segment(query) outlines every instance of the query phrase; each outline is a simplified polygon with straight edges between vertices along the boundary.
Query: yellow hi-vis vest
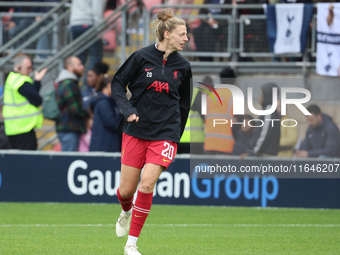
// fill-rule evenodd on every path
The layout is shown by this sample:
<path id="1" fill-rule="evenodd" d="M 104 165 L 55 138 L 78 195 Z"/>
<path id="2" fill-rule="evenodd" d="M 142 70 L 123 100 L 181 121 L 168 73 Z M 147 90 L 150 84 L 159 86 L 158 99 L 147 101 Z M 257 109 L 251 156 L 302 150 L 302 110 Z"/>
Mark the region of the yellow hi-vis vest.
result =
<path id="1" fill-rule="evenodd" d="M 204 129 L 204 121 L 202 117 L 199 113 L 198 111 L 194 111 L 190 110 L 188 118 L 186 124 L 185 129 L 181 138 L 180 143 L 191 143 L 189 142 L 198 143 L 204 143 L 205 136 Z M 193 99 L 192 97 L 191 107 L 196 97 L 199 90 L 196 87 L 193 92 Z"/>
<path id="2" fill-rule="evenodd" d="M 6 135 L 16 135 L 26 133 L 30 131 L 34 128 L 41 128 L 43 121 L 43 115 L 40 108 L 33 106 L 35 105 L 30 104 L 28 100 L 18 92 L 19 88 L 26 82 L 33 83 L 31 78 L 14 72 L 11 72 L 8 77 L 5 84 L 4 89 L 4 101 L 3 114 L 5 127 L 5 131 Z"/>

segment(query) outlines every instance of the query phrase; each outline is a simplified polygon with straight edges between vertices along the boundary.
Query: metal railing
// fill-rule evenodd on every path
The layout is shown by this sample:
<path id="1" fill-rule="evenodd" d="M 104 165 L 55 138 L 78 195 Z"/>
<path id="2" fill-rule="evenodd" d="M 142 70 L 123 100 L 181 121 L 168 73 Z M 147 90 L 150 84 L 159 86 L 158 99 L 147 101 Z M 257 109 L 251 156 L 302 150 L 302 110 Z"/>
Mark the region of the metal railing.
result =
<path id="1" fill-rule="evenodd" d="M 214 19 L 219 20 L 220 18 L 228 20 L 226 31 L 228 32 L 227 38 L 219 51 L 217 46 L 214 50 L 202 52 L 188 48 L 185 48 L 180 54 L 189 57 L 193 69 L 199 72 L 213 72 L 227 66 L 231 66 L 239 72 L 261 72 L 265 73 L 272 72 L 282 72 L 301 73 L 305 76 L 315 68 L 315 61 L 310 60 L 316 56 L 316 26 L 314 25 L 309 33 L 305 52 L 294 54 L 277 54 L 270 52 L 266 28 L 266 15 L 262 14 L 258 14 L 242 15 L 242 10 L 260 11 L 266 7 L 258 4 L 222 5 L 170 5 L 162 4 L 153 6 L 149 11 L 147 22 L 148 25 L 156 16 L 153 11 L 158 8 L 176 8 L 196 10 L 212 8 L 219 8 L 223 10 L 227 10 L 231 14 L 225 15 L 213 15 Z M 195 18 L 197 20 L 208 19 L 209 15 L 183 15 L 179 14 L 178 16 L 188 21 L 189 25 L 189 29 L 188 33 L 191 34 L 196 29 L 190 29 L 190 25 Z M 197 57 L 206 56 L 214 57 L 214 62 L 201 61 L 197 61 Z M 273 62 L 274 58 L 285 58 L 291 60 L 287 62 Z M 151 34 L 149 26 L 145 26 L 146 35 Z M 150 43 L 150 36 L 146 36 L 146 44 Z M 314 15 L 311 23 L 315 25 L 316 15 Z M 211 36 L 211 34 L 201 34 L 202 38 Z M 196 43 L 195 35 L 194 39 Z"/>
<path id="2" fill-rule="evenodd" d="M 135 6 L 135 0 L 130 0 L 125 4 L 115 9 L 113 13 L 105 19 L 95 26 L 92 26 L 91 28 L 57 52 L 54 56 L 46 60 L 44 63 L 37 67 L 37 70 L 40 70 L 46 67 L 52 69 L 60 63 L 60 60 L 72 55 L 77 55 L 85 50 L 95 42 L 102 37 L 102 36 L 107 30 L 113 24 L 120 18 L 122 19 L 122 26 L 121 45 L 125 47 L 126 45 L 126 33 L 127 25 L 125 21 L 127 13 L 131 8 Z M 126 59 L 126 51 L 122 49 L 120 57 L 122 59 Z"/>
<path id="3" fill-rule="evenodd" d="M 188 21 L 190 35 L 199 34 L 195 41 L 204 39 L 214 45 L 212 50 L 201 50 L 195 45 L 197 49 L 192 49 L 186 45 L 185 49 L 181 53 L 190 60 L 194 71 L 215 72 L 224 67 L 231 66 L 239 72 L 282 72 L 301 73 L 305 76 L 315 68 L 316 44 L 316 26 L 312 26 L 307 42 L 305 53 L 277 55 L 270 51 L 266 31 L 266 15 L 260 14 L 241 15 L 242 10 L 263 10 L 263 6 L 254 4 L 228 5 L 156 5 L 146 12 L 145 6 L 137 19 L 142 20 L 143 24 L 133 28 L 137 24 L 132 22 L 130 11 L 136 7 L 136 1 L 130 1 L 116 9 L 112 15 L 96 26 L 94 26 L 72 43 L 64 34 L 64 43 L 60 43 L 61 34 L 68 29 L 60 29 L 60 24 L 66 22 L 69 14 L 69 9 L 62 13 L 51 23 L 32 36 L 0 61 L 0 67 L 12 60 L 14 55 L 20 52 L 39 54 L 38 50 L 27 49 L 28 45 L 52 29 L 60 36 L 53 41 L 59 44 L 53 46 L 53 51 L 48 51 L 53 56 L 37 68 L 39 69 L 46 67 L 53 68 L 58 65 L 60 59 L 72 54 L 78 54 L 94 42 L 109 29 L 112 29 L 116 21 L 121 17 L 121 30 L 116 29 L 119 48 L 114 55 L 116 70 L 134 50 L 150 44 L 155 39 L 150 25 L 155 18 L 155 9 L 160 8 L 178 8 L 183 9 L 188 8 L 197 12 L 203 8 L 218 8 L 226 10 L 230 14 L 214 15 L 214 18 L 223 24 L 219 29 L 220 33 L 215 41 L 212 35 L 199 33 L 195 29 L 189 27 L 194 19 L 199 22 L 210 17 L 206 15 L 178 15 Z M 39 26 L 39 22 L 35 22 L 27 29 L 0 48 L 0 52 L 12 45 Z M 69 1 L 65 0 L 43 16 L 43 20 L 51 17 Z M 272 62 L 273 58 L 283 58 L 295 61 L 281 62 Z M 213 58 L 213 62 L 203 61 L 207 57 Z M 314 24 L 316 19 L 314 15 L 312 22 Z"/>
<path id="4" fill-rule="evenodd" d="M 43 23 L 41 27 L 38 26 L 31 30 L 30 29 L 31 33 L 26 33 L 26 29 L 23 30 L 24 33 L 20 33 L 12 39 L 8 39 L 8 43 L 7 41 L 3 46 L 4 39 L 4 34 L 2 30 L 2 26 L 0 24 L 0 45 L 3 45 L 1 53 L 9 53 L 8 60 L 13 55 L 12 52 L 14 48 L 19 48 L 20 53 L 29 54 L 38 54 L 51 55 L 55 54 L 60 47 L 58 43 L 58 31 L 60 30 L 56 24 L 59 24 L 62 19 L 58 19 L 58 15 L 55 13 L 53 13 L 52 18 L 54 26 L 50 29 L 43 33 L 39 33 L 40 36 L 36 39 L 32 38 L 38 32 L 47 25 Z M 36 17 L 43 17 L 44 14 L 40 13 L 14 13 L 10 17 L 16 17 L 21 18 L 25 22 L 31 22 Z M 43 38 L 42 36 L 48 36 L 48 41 L 51 36 L 51 44 L 47 45 L 48 49 L 39 49 L 35 42 L 39 41 Z M 64 23 L 68 18 L 68 14 L 61 16 L 64 17 Z M 9 14 L 5 13 L 0 13 L 0 18 Z M 6 63 L 6 59 L 3 59 L 4 63 L 0 63 L 0 67 Z M 31 45 L 29 43 L 32 42 Z M 28 44 L 28 46 L 24 46 Z M 32 45 L 34 46 L 32 49 Z M 13 39 L 18 38 L 15 40 Z M 35 22 L 33 23 L 39 23 Z"/>
<path id="5" fill-rule="evenodd" d="M 55 14 L 70 1 L 68 0 L 63 0 L 62 2 L 58 3 L 39 3 L 39 5 L 36 4 L 38 3 L 22 2 L 3 2 L 2 1 L 1 6 L 15 7 L 54 7 L 46 13 L 40 20 L 31 24 L 31 25 L 1 47 L 0 48 L 0 53 L 6 51 L 4 50 L 8 49 L 15 43 L 21 39 L 35 29 L 43 25 L 45 21 L 46 21 L 50 18 Z M 20 13 L 16 14 L 17 13 L 13 13 L 10 15 L 20 15 Z M 1 63 L 0 66 L 1 68 Z"/>

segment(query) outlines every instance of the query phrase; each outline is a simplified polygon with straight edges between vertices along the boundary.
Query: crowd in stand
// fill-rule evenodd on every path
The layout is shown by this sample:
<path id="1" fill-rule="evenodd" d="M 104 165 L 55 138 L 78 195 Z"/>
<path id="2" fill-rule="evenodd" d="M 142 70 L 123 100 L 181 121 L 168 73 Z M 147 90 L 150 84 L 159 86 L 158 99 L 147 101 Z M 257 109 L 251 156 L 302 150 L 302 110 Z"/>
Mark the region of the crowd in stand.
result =
<path id="1" fill-rule="evenodd" d="M 223 52 L 227 49 L 228 41 L 228 19 L 222 19 L 217 15 L 231 15 L 232 9 L 216 8 L 204 8 L 198 9 L 182 8 L 172 8 L 173 11 L 181 15 L 192 15 L 191 19 L 186 17 L 189 36 L 189 47 L 191 51 L 206 52 Z M 77 38 L 93 26 L 98 24 L 103 18 L 111 14 L 114 9 L 125 2 L 124 0 L 117 1 L 109 0 L 72 0 L 71 10 L 71 14 L 69 22 L 70 35 L 73 40 Z M 36 21 L 40 21 L 42 16 L 52 8 L 50 7 L 0 7 L 0 12 L 8 12 L 8 16 L 2 16 L 2 44 L 7 42 Z M 203 0 L 199 1 L 189 0 L 143 0 L 147 9 L 156 4 L 166 3 L 170 5 L 181 4 L 193 4 L 198 3 L 207 4 L 230 5 L 258 4 L 262 6 L 262 4 L 291 3 L 312 3 L 321 1 L 305 0 Z M 86 72 L 92 68 L 94 64 L 101 61 L 103 54 L 103 49 L 114 50 L 116 46 L 116 33 L 114 28 L 107 32 L 85 51 L 78 56 L 84 64 L 89 56 L 88 64 L 86 68 Z M 265 23 L 253 21 L 251 26 L 244 26 L 244 45 L 245 51 L 250 47 L 269 44 L 263 34 L 266 29 Z M 36 58 L 40 60 L 47 58 L 49 54 L 40 52 L 38 50 L 52 50 L 51 46 L 52 42 L 51 33 L 46 33 L 39 38 L 36 43 L 33 44 L 28 48 L 37 50 Z M 258 9 L 239 9 L 239 15 L 260 14 L 264 14 L 263 8 Z M 42 13 L 35 17 L 25 17 L 11 16 L 14 14 L 23 12 L 30 13 Z M 213 61 L 214 57 L 202 55 L 198 57 L 198 61 Z M 48 24 L 53 19 L 48 19 L 39 27 L 32 31 L 33 34 L 38 32 L 41 28 Z M 61 0 L 31 0 L 30 2 L 61 2 Z M 206 15 L 210 18 L 195 18 L 196 12 L 200 14 Z M 118 19 L 115 24 L 119 31 L 121 28 L 121 19 Z M 247 57 L 240 57 L 240 61 L 251 61 L 254 59 Z M 16 47 L 24 41 L 20 40 L 12 47 Z M 275 57 L 273 61 L 280 61 L 280 57 Z M 14 2 L 26 1 L 28 0 L 10 0 Z M 86 84 L 86 78 L 82 82 Z M 292 58 L 286 60 L 292 61 Z"/>
<path id="2" fill-rule="evenodd" d="M 192 105 L 185 131 L 182 137 L 178 152 L 185 153 L 190 151 L 194 154 L 223 155 L 237 155 L 242 159 L 247 156 L 271 157 L 272 156 L 305 158 L 310 157 L 325 158 L 340 157 L 340 136 L 339 129 L 330 116 L 321 112 L 320 107 L 316 105 L 309 105 L 307 109 L 312 115 L 306 115 L 308 126 L 304 141 L 300 142 L 297 127 L 298 123 L 287 115 L 281 115 L 281 104 L 278 98 L 277 108 L 273 113 L 263 116 L 258 117 L 247 114 L 234 116 L 232 108 L 232 95 L 229 89 L 216 89 L 217 94 L 223 99 L 223 105 L 218 105 L 211 97 L 207 97 L 206 103 L 207 107 L 206 114 L 202 114 L 201 109 L 201 100 L 202 94 L 207 93 L 195 87 L 193 94 Z M 271 109 L 273 104 L 273 88 L 280 89 L 275 83 L 268 83 L 261 86 L 259 102 L 263 110 Z M 235 74 L 232 69 L 226 68 L 220 74 L 221 84 L 235 84 Z M 207 90 L 207 85 L 213 87 L 212 78 L 206 77 L 202 83 Z M 270 120 L 281 120 L 279 121 L 268 121 Z M 218 118 L 218 124 L 215 123 Z"/>

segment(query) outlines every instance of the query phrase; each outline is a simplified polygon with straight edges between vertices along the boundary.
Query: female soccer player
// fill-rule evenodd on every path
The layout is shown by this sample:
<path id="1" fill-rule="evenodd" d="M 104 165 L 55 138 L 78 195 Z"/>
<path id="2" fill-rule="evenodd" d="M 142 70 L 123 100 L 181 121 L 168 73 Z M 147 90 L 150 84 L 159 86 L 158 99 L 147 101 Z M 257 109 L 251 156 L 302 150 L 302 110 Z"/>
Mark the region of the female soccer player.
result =
<path id="1" fill-rule="evenodd" d="M 185 21 L 173 16 L 170 10 L 164 9 L 159 11 L 155 24 L 155 31 L 158 42 L 134 52 L 119 69 L 112 81 L 112 96 L 116 101 L 124 117 L 119 126 L 123 129 L 123 134 L 121 160 L 121 178 L 117 196 L 122 206 L 122 211 L 116 225 L 116 233 L 118 237 L 123 237 L 129 232 L 127 243 L 124 249 L 124 255 L 139 255 L 136 244 L 142 228 L 151 208 L 154 187 L 162 171 L 168 167 L 174 158 L 180 138 L 184 130 L 190 106 L 190 91 L 192 77 L 190 63 L 177 52 L 183 50 L 184 44 L 188 41 Z M 138 188 L 137 199 L 132 210 L 133 196 L 136 190 L 143 166 L 144 170 Z M 129 101 L 126 97 L 126 88 L 128 84 L 132 95 Z"/>

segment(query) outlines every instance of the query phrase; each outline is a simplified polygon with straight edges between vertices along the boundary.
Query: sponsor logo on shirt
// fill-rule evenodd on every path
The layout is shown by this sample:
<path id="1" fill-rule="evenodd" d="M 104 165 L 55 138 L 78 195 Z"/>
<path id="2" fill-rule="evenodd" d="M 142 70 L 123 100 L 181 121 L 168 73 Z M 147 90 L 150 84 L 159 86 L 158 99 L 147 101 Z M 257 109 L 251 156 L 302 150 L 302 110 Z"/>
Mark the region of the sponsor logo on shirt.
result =
<path id="1" fill-rule="evenodd" d="M 167 93 L 169 93 L 169 87 L 168 83 L 159 81 L 156 81 L 152 83 L 147 89 L 149 89 L 153 87 L 155 88 L 154 91 L 161 92 L 163 92 L 164 89 L 166 92 Z"/>

